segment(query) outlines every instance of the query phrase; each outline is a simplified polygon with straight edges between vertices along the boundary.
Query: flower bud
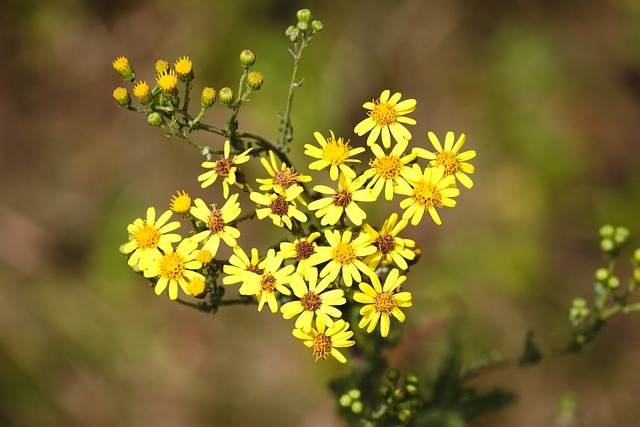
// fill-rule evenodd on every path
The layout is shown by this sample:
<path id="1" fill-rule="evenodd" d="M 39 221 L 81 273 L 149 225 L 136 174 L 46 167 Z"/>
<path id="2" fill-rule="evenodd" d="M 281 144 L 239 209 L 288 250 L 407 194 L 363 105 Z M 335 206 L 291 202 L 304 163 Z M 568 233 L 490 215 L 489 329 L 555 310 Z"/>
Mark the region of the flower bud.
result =
<path id="1" fill-rule="evenodd" d="M 149 114 L 147 118 L 149 124 L 153 126 L 160 126 L 163 122 L 162 116 L 158 112 L 154 112 L 150 114 Z"/>
<path id="2" fill-rule="evenodd" d="M 620 287 L 620 279 L 616 276 L 611 276 L 607 281 L 607 287 L 611 289 L 616 289 Z"/>
<path id="3" fill-rule="evenodd" d="M 615 246 L 615 244 L 613 240 L 609 238 L 604 238 L 606 239 L 601 240 L 600 246 L 602 251 L 605 252 L 610 252 L 614 250 Z"/>
<path id="4" fill-rule="evenodd" d="M 298 22 L 296 26 L 298 30 L 302 31 L 300 32 L 305 32 L 308 30 L 309 26 L 308 22 L 306 22 L 300 21 L 302 22 Z"/>
<path id="5" fill-rule="evenodd" d="M 315 33 L 320 32 L 323 30 L 323 26 L 322 22 L 318 20 L 314 20 L 311 24 L 312 31 Z"/>
<path id="6" fill-rule="evenodd" d="M 216 92 L 213 88 L 207 87 L 205 87 L 202 92 L 201 99 L 201 106 L 204 108 L 209 108 L 214 104 L 216 97 Z"/>
<path id="7" fill-rule="evenodd" d="M 406 422 L 410 420 L 412 416 L 412 413 L 410 409 L 408 408 L 404 408 L 400 410 L 398 414 L 398 418 L 402 423 Z"/>
<path id="8" fill-rule="evenodd" d="M 247 74 L 247 85 L 250 90 L 255 91 L 260 89 L 264 81 L 264 79 L 261 73 L 254 71 Z"/>
<path id="9" fill-rule="evenodd" d="M 597 281 L 603 283 L 609 278 L 610 274 L 610 273 L 609 269 L 603 267 L 596 270 L 595 275 L 596 282 Z"/>
<path id="10" fill-rule="evenodd" d="M 248 68 L 254 65 L 256 58 L 255 54 L 250 50 L 243 50 L 240 55 L 240 60 L 241 64 L 244 68 Z"/>
<path id="11" fill-rule="evenodd" d="M 166 72 L 169 68 L 169 63 L 166 61 L 161 59 L 161 60 L 156 61 L 155 66 L 155 74 L 157 78 L 160 74 L 161 74 Z"/>
<path id="12" fill-rule="evenodd" d="M 410 384 L 418 384 L 419 382 L 419 380 L 415 373 L 411 372 L 408 372 L 405 376 L 405 383 Z"/>
<path id="13" fill-rule="evenodd" d="M 355 414 L 359 414 L 363 412 L 364 407 L 361 401 L 354 401 L 351 406 L 351 411 Z"/>
<path id="14" fill-rule="evenodd" d="M 232 89 L 228 87 L 223 87 L 225 88 L 220 89 L 218 96 L 219 99 L 221 103 L 227 107 L 231 106 L 234 100 L 234 94 Z"/>
<path id="15" fill-rule="evenodd" d="M 404 389 L 399 387 L 393 390 L 393 398 L 396 400 L 400 401 L 405 399 L 406 393 Z"/>
<path id="16" fill-rule="evenodd" d="M 296 41 L 299 35 L 299 31 L 298 29 L 294 27 L 289 27 L 293 29 L 289 32 L 288 36 L 291 41 Z"/>
<path id="17" fill-rule="evenodd" d="M 381 397 L 386 398 L 391 392 L 391 387 L 385 384 L 382 384 L 378 389 L 378 393 Z"/>
<path id="18" fill-rule="evenodd" d="M 340 396 L 339 401 L 340 406 L 345 408 L 351 406 L 353 400 L 348 394 L 344 394 Z"/>
<path id="19" fill-rule="evenodd" d="M 360 399 L 361 395 L 361 391 L 358 389 L 352 389 L 347 392 L 347 393 L 352 399 L 356 400 Z"/>
<path id="20" fill-rule="evenodd" d="M 613 236 L 615 229 L 612 225 L 608 224 L 602 226 L 599 230 L 599 234 L 601 238 L 608 238 Z"/>
<path id="21" fill-rule="evenodd" d="M 619 245 L 621 245 L 626 242 L 630 234 L 628 229 L 624 227 L 617 227 L 615 230 L 614 236 L 614 241 Z"/>
<path id="22" fill-rule="evenodd" d="M 113 92 L 113 97 L 117 104 L 119 106 L 123 108 L 128 108 L 131 104 L 131 100 L 130 95 L 127 89 L 122 87 L 117 87 Z"/>
<path id="23" fill-rule="evenodd" d="M 636 264 L 640 264 L 640 248 L 639 248 L 635 250 L 633 254 L 633 262 Z"/>
<path id="24" fill-rule="evenodd" d="M 129 61 L 126 57 L 122 56 L 114 60 L 112 63 L 113 68 L 116 70 L 123 80 L 127 81 L 131 81 L 135 80 L 135 73 Z"/>
<path id="25" fill-rule="evenodd" d="M 153 98 L 151 90 L 148 85 L 145 81 L 140 81 L 135 84 L 133 89 L 133 93 L 139 100 L 142 105 L 149 105 L 153 102 Z"/>
<path id="26" fill-rule="evenodd" d="M 633 274 L 633 279 L 636 283 L 640 283 L 640 268 L 635 268 Z"/>
<path id="27" fill-rule="evenodd" d="M 418 388 L 413 384 L 408 384 L 404 386 L 407 393 L 408 394 L 411 396 L 414 396 L 418 394 Z"/>
<path id="28" fill-rule="evenodd" d="M 398 381 L 398 380 L 400 377 L 400 373 L 398 369 L 394 368 L 392 369 L 390 369 L 387 373 L 387 377 L 389 381 L 394 382 Z"/>
<path id="29" fill-rule="evenodd" d="M 285 31 L 285 36 L 289 37 L 296 31 L 297 31 L 296 27 L 295 27 L 291 25 Z"/>
<path id="30" fill-rule="evenodd" d="M 299 22 L 308 22 L 311 18 L 311 11 L 308 9 L 300 9 L 302 10 L 298 10 L 296 15 Z"/>
<path id="31" fill-rule="evenodd" d="M 187 83 L 191 81 L 194 77 L 193 70 L 193 66 L 192 61 L 186 56 L 184 56 L 175 61 L 174 66 L 176 72 L 178 76 L 181 81 Z"/>

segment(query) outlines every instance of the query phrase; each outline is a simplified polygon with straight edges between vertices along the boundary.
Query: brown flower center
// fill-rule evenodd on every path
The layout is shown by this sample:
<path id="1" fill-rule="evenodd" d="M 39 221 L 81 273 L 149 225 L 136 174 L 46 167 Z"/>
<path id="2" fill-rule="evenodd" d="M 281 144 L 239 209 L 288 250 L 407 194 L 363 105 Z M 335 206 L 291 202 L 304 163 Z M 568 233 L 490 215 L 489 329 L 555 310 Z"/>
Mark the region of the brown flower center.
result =
<path id="1" fill-rule="evenodd" d="M 287 216 L 289 208 L 289 204 L 285 198 L 281 196 L 277 196 L 269 205 L 272 213 L 276 215 L 281 217 L 283 216 Z"/>
<path id="2" fill-rule="evenodd" d="M 223 220 L 222 216 L 222 212 L 214 207 L 213 207 L 212 211 L 207 220 L 207 225 L 210 230 L 212 234 L 216 234 L 222 232 L 225 226 L 224 218 Z"/>
<path id="3" fill-rule="evenodd" d="M 333 347 L 331 338 L 323 334 L 319 334 L 314 337 L 313 342 L 313 353 L 316 358 L 316 360 L 320 358 L 325 359 L 330 353 Z"/>
<path id="4" fill-rule="evenodd" d="M 233 159 L 229 159 L 221 156 L 221 158 L 216 162 L 215 169 L 217 175 L 224 176 L 228 176 L 231 170 L 234 165 L 234 163 Z"/>
<path id="5" fill-rule="evenodd" d="M 295 245 L 296 255 L 296 260 L 301 261 L 310 257 L 315 253 L 315 248 L 312 243 L 305 240 L 301 240 Z"/>
<path id="6" fill-rule="evenodd" d="M 342 189 L 337 191 L 335 195 L 333 197 L 333 203 L 334 205 L 339 207 L 346 208 L 352 201 L 352 194 L 347 190 Z"/>
<path id="7" fill-rule="evenodd" d="M 395 302 L 392 295 L 386 292 L 383 292 L 378 294 L 375 298 L 373 302 L 374 309 L 379 313 L 388 315 L 396 306 Z"/>
<path id="8" fill-rule="evenodd" d="M 307 292 L 301 299 L 301 304 L 306 311 L 312 311 L 314 312 L 320 308 L 322 304 L 322 301 L 319 295 L 313 292 Z"/>
<path id="9" fill-rule="evenodd" d="M 380 252 L 385 255 L 390 253 L 394 250 L 395 246 L 395 238 L 390 235 L 381 235 L 372 243 L 378 250 Z"/>

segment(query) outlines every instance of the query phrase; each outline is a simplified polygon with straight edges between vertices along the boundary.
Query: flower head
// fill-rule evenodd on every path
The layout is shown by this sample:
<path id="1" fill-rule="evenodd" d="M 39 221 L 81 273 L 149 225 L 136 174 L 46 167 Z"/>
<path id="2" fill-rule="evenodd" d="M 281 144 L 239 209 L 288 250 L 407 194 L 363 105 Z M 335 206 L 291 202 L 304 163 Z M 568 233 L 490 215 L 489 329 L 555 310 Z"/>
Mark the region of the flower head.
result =
<path id="1" fill-rule="evenodd" d="M 156 77 L 165 72 L 169 69 L 169 63 L 165 60 L 160 59 L 156 61 L 154 65 L 155 73 Z"/>
<path id="2" fill-rule="evenodd" d="M 405 307 L 410 307 L 412 304 L 412 298 L 411 293 L 407 292 L 393 293 L 406 279 L 406 276 L 400 276 L 398 269 L 392 269 L 389 273 L 382 287 L 378 276 L 370 276 L 372 286 L 366 283 L 360 283 L 359 287 L 361 292 L 354 293 L 354 301 L 367 305 L 361 308 L 360 313 L 363 317 L 359 323 L 359 327 L 363 328 L 368 325 L 367 332 L 370 333 L 374 330 L 379 320 L 381 336 L 384 337 L 388 336 L 391 314 L 402 323 L 405 319 L 405 314 L 399 309 Z"/>
<path id="3" fill-rule="evenodd" d="M 416 125 L 416 120 L 403 116 L 414 111 L 416 106 L 416 99 L 409 99 L 399 102 L 402 93 L 397 92 L 390 96 L 390 90 L 384 90 L 381 94 L 379 99 L 362 104 L 364 108 L 370 110 L 367 117 L 355 126 L 354 132 L 360 136 L 370 132 L 366 142 L 370 147 L 382 134 L 382 141 L 385 148 L 390 148 L 391 135 L 398 142 L 409 140 L 412 138 L 411 134 L 403 124 Z"/>
<path id="4" fill-rule="evenodd" d="M 384 187 L 386 200 L 392 200 L 395 186 L 394 184 L 405 179 L 404 175 L 412 169 L 406 165 L 416 158 L 417 154 L 413 153 L 403 156 L 405 150 L 408 144 L 407 140 L 397 143 L 390 154 L 385 154 L 378 144 L 372 144 L 371 149 L 376 158 L 369 163 L 370 168 L 362 174 L 362 179 L 367 179 L 372 178 L 366 187 L 371 189 L 371 195 L 377 200 Z"/>
<path id="5" fill-rule="evenodd" d="M 282 227 L 286 225 L 288 229 L 292 229 L 292 224 L 291 217 L 301 222 L 307 222 L 307 217 L 304 213 L 297 209 L 295 202 L 290 199 L 297 197 L 294 192 L 287 196 L 271 193 L 267 193 L 251 192 L 250 199 L 259 205 L 267 206 L 266 207 L 257 209 L 256 212 L 258 219 L 262 219 L 266 217 L 270 217 L 275 225 Z"/>
<path id="6" fill-rule="evenodd" d="M 172 249 L 172 244 L 181 240 L 181 236 L 177 234 L 166 234 L 180 227 L 179 221 L 168 222 L 172 215 L 170 210 L 165 212 L 156 220 L 156 212 L 154 207 L 147 208 L 146 220 L 139 218 L 132 223 L 128 225 L 127 230 L 131 240 L 124 245 L 124 253 L 129 253 L 133 252 L 129 258 L 128 263 L 132 267 L 138 264 L 138 268 L 142 271 L 147 269 L 155 259 L 161 255 L 161 250 L 166 253 Z"/>
<path id="7" fill-rule="evenodd" d="M 201 187 L 206 188 L 216 181 L 218 176 L 224 177 L 222 182 L 223 184 L 223 194 L 226 199 L 229 194 L 229 186 L 236 184 L 236 177 L 237 165 L 245 163 L 251 158 L 247 155 L 252 149 L 250 148 L 238 155 L 230 156 L 230 141 L 226 140 L 224 146 L 224 155 L 219 158 L 219 160 L 211 162 L 207 161 L 202 163 L 201 166 L 205 168 L 210 168 L 213 169 L 198 176 L 198 181 L 202 181 Z"/>
<path id="8" fill-rule="evenodd" d="M 173 300 L 177 299 L 178 293 L 178 286 L 180 286 L 185 293 L 189 295 L 189 282 L 196 280 L 202 280 L 204 283 L 204 276 L 195 271 L 201 268 L 201 263 L 195 260 L 198 253 L 197 249 L 198 243 L 188 238 L 182 240 L 174 252 L 172 248 L 164 254 L 157 258 L 149 268 L 144 271 L 144 276 L 148 278 L 159 277 L 155 287 L 155 292 L 158 296 L 169 286 L 169 297 Z"/>
<path id="9" fill-rule="evenodd" d="M 415 246 L 415 241 L 398 237 L 398 233 L 404 229 L 407 225 L 408 221 L 404 219 L 398 222 L 398 213 L 393 213 L 383 224 L 382 228 L 379 233 L 368 224 L 363 225 L 364 231 L 370 235 L 373 246 L 378 250 L 364 259 L 364 263 L 368 265 L 373 271 L 380 263 L 387 266 L 393 262 L 399 267 L 405 271 L 408 267 L 406 259 L 413 260 L 417 254 L 412 250 Z"/>
<path id="10" fill-rule="evenodd" d="M 307 237 L 302 237 L 297 239 L 293 242 L 281 242 L 280 247 L 280 255 L 285 259 L 295 259 L 297 263 L 296 270 L 305 280 L 309 280 L 309 275 L 312 267 L 319 263 L 318 256 L 316 250 L 317 244 L 316 246 L 315 240 L 322 235 L 318 232 L 313 232 Z"/>
<path id="11" fill-rule="evenodd" d="M 172 211 L 182 215 L 189 213 L 191 206 L 191 199 L 189 195 L 184 191 L 177 191 L 177 195 L 171 196 L 170 207 Z"/>
<path id="12" fill-rule="evenodd" d="M 203 250 L 207 250 L 215 257 L 222 239 L 229 247 L 235 247 L 237 243 L 236 239 L 240 237 L 240 231 L 228 224 L 238 217 L 241 211 L 240 205 L 237 201 L 238 195 L 234 193 L 225 203 L 221 209 L 217 209 L 215 204 L 211 205 L 211 209 L 206 205 L 202 199 L 196 198 L 190 212 L 193 216 L 206 224 L 207 229 L 193 236 L 193 238 L 196 242 L 200 242 L 206 239 L 206 243 L 202 247 Z"/>
<path id="13" fill-rule="evenodd" d="M 228 275 L 221 280 L 226 285 L 244 282 L 246 277 L 250 281 L 260 275 L 264 272 L 265 260 L 261 262 L 256 248 L 251 248 L 251 258 L 249 258 L 239 245 L 234 248 L 234 253 L 229 259 L 229 264 L 223 265 L 223 272 Z"/>
<path id="14" fill-rule="evenodd" d="M 131 99 L 129 93 L 127 89 L 122 87 L 117 87 L 113 92 L 113 97 L 119 107 L 125 108 L 129 107 L 131 103 Z"/>
<path id="15" fill-rule="evenodd" d="M 476 156 L 475 150 L 470 150 L 460 153 L 459 152 L 465 141 L 466 137 L 463 132 L 454 144 L 454 132 L 447 132 L 443 148 L 437 137 L 433 132 L 428 132 L 428 138 L 437 152 L 434 153 L 422 148 L 414 148 L 414 151 L 419 157 L 431 160 L 429 166 L 435 167 L 440 166 L 444 166 L 444 176 L 453 175 L 461 184 L 467 188 L 473 187 L 473 182 L 467 174 L 474 174 L 474 166 L 466 162 Z"/>
<path id="16" fill-rule="evenodd" d="M 152 95 L 151 90 L 148 85 L 145 81 L 138 81 L 134 86 L 133 91 L 134 97 L 135 95 L 144 106 L 150 104 L 153 99 Z"/>
<path id="17" fill-rule="evenodd" d="M 333 131 L 330 131 L 331 137 L 326 139 L 318 132 L 313 133 L 320 146 L 320 148 L 310 144 L 305 144 L 305 154 L 311 157 L 319 159 L 309 164 L 310 170 L 321 170 L 329 166 L 330 177 L 333 181 L 338 180 L 339 171 L 352 179 L 356 177 L 356 173 L 345 163 L 352 162 L 359 162 L 359 160 L 349 158 L 364 151 L 364 147 L 353 148 L 349 145 L 349 141 L 345 142 L 343 138 L 336 139 Z"/>
<path id="18" fill-rule="evenodd" d="M 205 87 L 202 92 L 201 97 L 201 106 L 204 108 L 209 108 L 214 104 L 216 97 L 216 92 L 213 88 L 209 87 Z"/>
<path id="19" fill-rule="evenodd" d="M 365 264 L 359 258 L 368 256 L 375 252 L 376 248 L 370 243 L 370 236 L 366 233 L 361 233 L 355 240 L 351 241 L 352 233 L 350 230 L 346 230 L 341 236 L 340 230 L 325 230 L 324 234 L 330 246 L 317 248 L 319 263 L 329 261 L 319 274 L 322 279 L 321 285 L 324 286 L 326 282 L 331 282 L 335 280 L 340 273 L 344 282 L 347 287 L 351 287 L 353 280 L 361 281 L 362 277 L 360 271 L 370 277 L 374 272 Z"/>
<path id="20" fill-rule="evenodd" d="M 193 65 L 191 60 L 186 56 L 184 56 L 179 58 L 179 59 L 175 61 L 174 66 L 176 72 L 179 78 L 183 81 L 187 82 L 193 79 Z"/>
<path id="21" fill-rule="evenodd" d="M 292 275 L 295 268 L 292 264 L 281 268 L 284 259 L 272 249 L 268 252 L 264 262 L 263 272 L 259 275 L 245 275 L 244 282 L 241 286 L 239 292 L 242 295 L 256 295 L 258 302 L 258 311 L 261 311 L 265 303 L 269 306 L 270 310 L 275 314 L 278 310 L 278 301 L 276 295 L 276 291 L 285 295 L 290 295 L 291 291 L 285 285 L 291 283 L 292 280 L 302 280 L 299 275 Z"/>
<path id="22" fill-rule="evenodd" d="M 414 164 L 410 174 L 405 175 L 411 185 L 402 182 L 396 189 L 396 193 L 410 196 L 400 202 L 401 209 L 406 209 L 403 215 L 403 219 L 411 220 L 411 225 L 416 225 L 420 222 L 425 211 L 428 211 L 435 223 L 441 225 L 441 220 L 435 208 L 444 207 L 452 207 L 456 205 L 456 201 L 451 198 L 459 195 L 459 189 L 452 187 L 455 181 L 454 175 L 444 176 L 444 166 L 439 166 L 435 168 L 428 167 L 421 171 L 420 165 Z"/>
<path id="23" fill-rule="evenodd" d="M 196 277 L 190 280 L 187 284 L 187 288 L 185 293 L 196 297 L 200 296 L 204 293 L 206 289 L 206 285 L 205 281 L 204 277 Z M 196 259 L 197 262 L 197 256 Z"/>
<path id="24" fill-rule="evenodd" d="M 315 186 L 313 190 L 320 193 L 329 195 L 329 197 L 322 198 L 314 201 L 309 204 L 309 210 L 316 211 L 315 216 L 322 219 L 321 226 L 336 224 L 345 212 L 350 220 L 356 225 L 361 225 L 363 221 L 367 216 L 365 212 L 358 206 L 357 202 L 371 202 L 375 200 L 371 195 L 370 191 L 366 189 L 360 189 L 366 180 L 359 178 L 354 180 L 343 174 L 340 178 L 337 189 L 322 185 Z"/>
<path id="25" fill-rule="evenodd" d="M 296 281 L 291 284 L 294 294 L 300 299 L 296 301 L 291 301 L 285 304 L 281 307 L 281 311 L 285 319 L 290 319 L 297 315 L 299 315 L 294 326 L 304 332 L 310 332 L 313 324 L 313 320 L 315 315 L 317 326 L 324 325 L 332 326 L 334 324 L 332 317 L 338 318 L 342 316 L 342 312 L 334 306 L 345 304 L 344 291 L 340 289 L 326 290 L 328 282 L 321 286 L 317 285 L 318 275 L 317 269 L 313 268 L 309 276 L 309 285 L 307 286 L 304 281 Z"/>
<path id="26" fill-rule="evenodd" d="M 120 56 L 113 61 L 112 64 L 113 67 L 123 80 L 129 81 L 133 81 L 135 78 L 135 73 L 132 66 L 127 58 L 123 56 Z"/>
<path id="27" fill-rule="evenodd" d="M 304 340 L 304 345 L 313 349 L 313 354 L 316 359 L 325 359 L 330 355 L 337 359 L 340 363 L 346 363 L 346 358 L 337 348 L 354 346 L 355 342 L 349 339 L 353 336 L 353 332 L 349 330 L 350 324 L 341 319 L 339 319 L 332 326 L 325 330 L 325 324 L 319 324 L 316 329 L 312 328 L 308 333 L 300 329 L 293 329 L 293 335 L 297 338 Z"/>
<path id="28" fill-rule="evenodd" d="M 177 86 L 178 79 L 175 71 L 170 69 L 164 71 L 160 73 L 156 79 L 156 81 L 161 90 L 166 93 L 171 93 L 175 91 Z"/>
<path id="29" fill-rule="evenodd" d="M 260 158 L 263 166 L 272 178 L 262 179 L 259 178 L 255 180 L 262 185 L 258 188 L 263 191 L 270 191 L 272 190 L 281 195 L 286 196 L 293 194 L 304 204 L 304 200 L 299 196 L 304 190 L 300 183 L 312 181 L 310 176 L 298 174 L 293 167 L 289 167 L 283 162 L 279 168 L 273 151 L 269 151 L 269 161 L 264 157 Z"/>

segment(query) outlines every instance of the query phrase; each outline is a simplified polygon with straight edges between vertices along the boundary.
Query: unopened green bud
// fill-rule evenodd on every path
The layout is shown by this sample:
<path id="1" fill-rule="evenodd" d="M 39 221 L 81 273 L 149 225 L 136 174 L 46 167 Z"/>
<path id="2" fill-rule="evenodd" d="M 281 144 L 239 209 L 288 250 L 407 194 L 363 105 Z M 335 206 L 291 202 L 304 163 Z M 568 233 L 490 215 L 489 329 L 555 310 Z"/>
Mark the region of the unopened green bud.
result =
<path id="1" fill-rule="evenodd" d="M 122 244 L 121 246 L 120 244 L 119 250 L 118 248 L 120 254 L 124 257 L 126 257 L 128 256 L 124 249 L 126 244 Z"/>
<path id="2" fill-rule="evenodd" d="M 598 282 L 602 282 L 603 283 L 609 278 L 610 274 L 610 273 L 609 269 L 605 268 L 600 268 L 596 270 L 595 274 L 595 278 Z"/>
<path id="3" fill-rule="evenodd" d="M 298 30 L 302 31 L 300 32 L 305 32 L 308 30 L 309 26 L 308 22 L 306 22 L 300 21 L 302 22 L 298 22 L 296 26 Z"/>
<path id="4" fill-rule="evenodd" d="M 113 92 L 113 97 L 117 104 L 119 106 L 123 108 L 128 108 L 131 104 L 131 98 L 129 93 L 127 89 L 122 87 L 117 87 Z"/>
<path id="5" fill-rule="evenodd" d="M 412 384 L 406 384 L 405 387 L 405 389 L 408 395 L 413 396 L 417 395 L 418 393 L 418 389 L 416 385 Z"/>
<path id="6" fill-rule="evenodd" d="M 313 32 L 320 32 L 323 30 L 323 26 L 322 22 L 318 20 L 314 20 L 313 22 L 312 20 L 311 27 Z"/>
<path id="7" fill-rule="evenodd" d="M 353 400 L 348 394 L 344 394 L 340 396 L 339 401 L 340 406 L 345 408 L 351 406 Z"/>
<path id="8" fill-rule="evenodd" d="M 599 230 L 599 234 L 601 238 L 608 238 L 613 236 L 615 230 L 614 226 L 613 226 L 609 224 L 602 226 Z"/>
<path id="9" fill-rule="evenodd" d="M 351 411 L 355 414 L 359 414 L 363 412 L 364 407 L 361 401 L 354 401 L 351 406 Z"/>
<path id="10" fill-rule="evenodd" d="M 620 245 L 626 242 L 630 234 L 628 229 L 624 227 L 617 227 L 614 234 L 614 239 L 617 244 Z"/>
<path id="11" fill-rule="evenodd" d="M 412 414 L 411 410 L 407 408 L 403 408 L 403 409 L 399 411 L 398 415 L 398 419 L 402 422 L 406 422 L 410 420 L 412 415 Z"/>
<path id="12" fill-rule="evenodd" d="M 308 9 L 300 9 L 302 10 L 298 10 L 296 15 L 298 20 L 301 22 L 308 22 L 311 18 L 311 11 Z"/>
<path id="13" fill-rule="evenodd" d="M 202 92 L 201 99 L 201 106 L 204 108 L 209 108 L 214 104 L 216 97 L 216 92 L 213 88 L 207 87 L 205 87 Z"/>
<path id="14" fill-rule="evenodd" d="M 361 395 L 361 391 L 358 389 L 350 389 L 347 394 L 352 398 L 355 400 L 356 400 L 360 399 Z"/>
<path id="15" fill-rule="evenodd" d="M 154 112 L 150 114 L 149 114 L 147 118 L 149 124 L 153 126 L 160 126 L 163 122 L 162 116 L 158 112 Z"/>
<path id="16" fill-rule="evenodd" d="M 241 64 L 244 68 L 248 68 L 254 65 L 256 58 L 255 54 L 250 50 L 243 50 L 240 55 L 240 60 Z"/>
<path id="17" fill-rule="evenodd" d="M 636 283 L 640 283 L 640 268 L 635 268 L 633 274 L 633 279 Z"/>
<path id="18" fill-rule="evenodd" d="M 606 252 L 610 252 L 614 250 L 615 246 L 615 244 L 613 240 L 609 238 L 604 238 L 606 239 L 601 240 L 600 246 L 602 251 Z"/>
<path id="19" fill-rule="evenodd" d="M 247 74 L 247 86 L 250 90 L 255 91 L 260 89 L 264 81 L 264 79 L 261 73 L 254 71 L 251 72 Z"/>
<path id="20" fill-rule="evenodd" d="M 400 377 L 400 373 L 398 369 L 394 368 L 392 369 L 390 369 L 387 373 L 387 377 L 389 381 L 394 382 L 398 381 L 398 380 Z"/>
<path id="21" fill-rule="evenodd" d="M 399 400 L 404 400 L 406 395 L 404 388 L 397 388 L 393 390 L 393 398 L 396 400 L 401 401 Z"/>
<path id="22" fill-rule="evenodd" d="M 577 298 L 572 301 L 572 306 L 569 312 L 569 318 L 571 322 L 574 326 L 578 326 L 585 319 L 589 316 L 590 311 L 585 300 L 581 298 Z"/>
<path id="23" fill-rule="evenodd" d="M 123 80 L 128 81 L 135 81 L 135 73 L 129 61 L 126 57 L 122 56 L 115 59 L 112 63 L 113 67 Z"/>
<path id="24" fill-rule="evenodd" d="M 293 29 L 288 36 L 291 41 L 296 41 L 300 33 L 298 29 L 297 28 L 293 28 Z"/>
<path id="25" fill-rule="evenodd" d="M 292 25 L 285 30 L 285 36 L 290 37 L 293 33 L 297 31 L 296 27 Z"/>
<path id="26" fill-rule="evenodd" d="M 391 387 L 385 384 L 382 384 L 378 389 L 378 393 L 381 397 L 386 398 L 392 392 Z"/>
<path id="27" fill-rule="evenodd" d="M 228 87 L 223 87 L 225 88 L 220 89 L 218 96 L 219 99 L 222 104 L 228 107 L 231 106 L 234 100 L 234 94 L 232 89 Z"/>
<path id="28" fill-rule="evenodd" d="M 607 283 L 607 287 L 608 287 L 611 289 L 616 289 L 620 287 L 620 279 L 616 276 L 612 276 L 608 279 Z"/>
<path id="29" fill-rule="evenodd" d="M 633 254 L 633 259 L 632 259 L 635 264 L 640 264 L 640 248 L 639 248 L 635 250 Z"/>
<path id="30" fill-rule="evenodd" d="M 408 372 L 405 376 L 405 383 L 410 384 L 418 384 L 419 382 L 419 380 L 417 376 L 412 372 Z"/>

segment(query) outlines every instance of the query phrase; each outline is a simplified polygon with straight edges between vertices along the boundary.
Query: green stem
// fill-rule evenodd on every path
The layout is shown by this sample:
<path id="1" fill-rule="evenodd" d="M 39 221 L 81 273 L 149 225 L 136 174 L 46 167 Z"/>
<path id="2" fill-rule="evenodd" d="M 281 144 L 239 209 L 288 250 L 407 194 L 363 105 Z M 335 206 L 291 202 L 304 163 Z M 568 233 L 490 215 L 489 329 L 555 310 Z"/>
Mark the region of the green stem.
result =
<path id="1" fill-rule="evenodd" d="M 175 135 L 185 140 L 192 146 L 197 149 L 201 154 L 203 150 L 203 147 L 194 141 L 184 134 L 184 132 L 178 132 L 180 133 L 175 133 Z"/>
<path id="2" fill-rule="evenodd" d="M 291 131 L 291 123 L 290 116 L 294 93 L 299 84 L 296 81 L 299 61 L 303 50 L 306 46 L 306 39 L 302 38 L 299 50 L 296 43 L 292 52 L 294 63 L 292 73 L 284 116 L 281 121 L 281 134 L 278 143 L 278 148 L 283 149 L 293 138 Z"/>

